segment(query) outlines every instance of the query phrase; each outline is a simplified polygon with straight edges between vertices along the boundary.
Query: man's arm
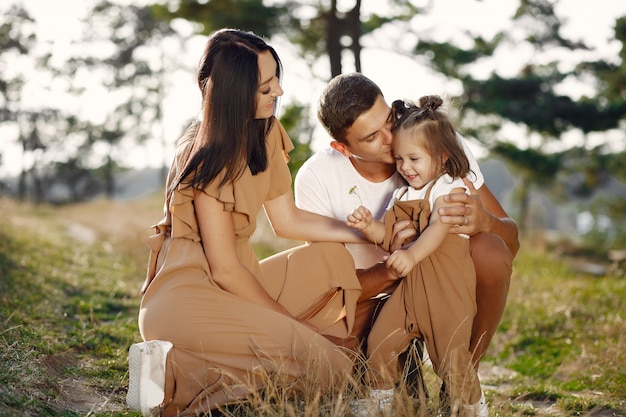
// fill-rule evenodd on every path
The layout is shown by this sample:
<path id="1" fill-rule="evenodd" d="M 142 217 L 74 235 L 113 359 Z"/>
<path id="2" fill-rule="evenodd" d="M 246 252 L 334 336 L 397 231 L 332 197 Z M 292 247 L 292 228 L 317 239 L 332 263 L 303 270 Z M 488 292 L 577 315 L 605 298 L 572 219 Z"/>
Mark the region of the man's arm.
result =
<path id="1" fill-rule="evenodd" d="M 451 224 L 450 233 L 464 233 L 470 236 L 482 232 L 495 234 L 501 237 L 514 257 L 520 248 L 518 225 L 507 214 L 486 184 L 476 190 L 470 181 L 463 179 L 470 191 L 469 195 L 465 193 L 452 193 L 444 197 L 446 202 L 455 203 L 460 203 L 459 205 L 443 207 L 438 210 L 442 223 Z"/>

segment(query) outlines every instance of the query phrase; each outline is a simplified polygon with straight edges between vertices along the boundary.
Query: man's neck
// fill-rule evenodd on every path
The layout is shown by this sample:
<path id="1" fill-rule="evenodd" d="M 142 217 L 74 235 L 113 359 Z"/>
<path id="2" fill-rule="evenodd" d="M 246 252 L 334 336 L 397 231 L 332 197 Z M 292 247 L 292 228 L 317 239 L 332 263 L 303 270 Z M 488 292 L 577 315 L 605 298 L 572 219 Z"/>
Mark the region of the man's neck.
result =
<path id="1" fill-rule="evenodd" d="M 349 160 L 360 175 L 369 181 L 374 182 L 383 182 L 392 176 L 396 171 L 395 164 L 388 164 L 381 162 L 370 162 L 354 157 L 350 157 Z"/>

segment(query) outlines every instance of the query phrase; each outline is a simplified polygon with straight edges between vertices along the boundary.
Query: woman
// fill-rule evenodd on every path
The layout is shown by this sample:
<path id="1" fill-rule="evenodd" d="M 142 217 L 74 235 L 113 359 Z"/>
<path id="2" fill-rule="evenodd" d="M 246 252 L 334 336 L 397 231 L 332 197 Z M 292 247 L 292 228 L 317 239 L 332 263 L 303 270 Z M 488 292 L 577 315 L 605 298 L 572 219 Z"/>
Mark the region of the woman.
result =
<path id="1" fill-rule="evenodd" d="M 168 176 L 164 218 L 155 226 L 158 233 L 148 238 L 152 250 L 139 315 L 139 326 L 143 340 L 152 342 L 132 351 L 129 399 L 138 391 L 143 398 L 132 402 L 146 413 L 160 412 L 162 416 L 200 414 L 262 387 L 264 375 L 292 384 L 314 377 L 321 387 L 332 386 L 333 379 L 351 370 L 352 361 L 323 335 L 345 337 L 350 333 L 354 317 L 354 309 L 360 290 L 351 256 L 340 243 L 318 243 L 302 246 L 259 263 L 249 240 L 255 229 L 257 213 L 263 207 L 277 236 L 304 241 L 347 242 L 357 239 L 342 222 L 297 209 L 293 199 L 286 153 L 294 148 L 283 127 L 274 116 L 278 98 L 284 93 L 280 85 L 281 63 L 275 50 L 254 34 L 225 28 L 213 34 L 209 39 L 199 66 L 198 81 L 203 99 L 202 118 L 188 129 L 178 144 L 176 155 Z M 154 344 L 166 354 L 163 401 L 155 404 L 146 403 L 146 380 L 155 378 L 136 376 L 155 364 L 147 359 Z M 140 363 L 144 369 L 133 371 L 133 363 Z"/>

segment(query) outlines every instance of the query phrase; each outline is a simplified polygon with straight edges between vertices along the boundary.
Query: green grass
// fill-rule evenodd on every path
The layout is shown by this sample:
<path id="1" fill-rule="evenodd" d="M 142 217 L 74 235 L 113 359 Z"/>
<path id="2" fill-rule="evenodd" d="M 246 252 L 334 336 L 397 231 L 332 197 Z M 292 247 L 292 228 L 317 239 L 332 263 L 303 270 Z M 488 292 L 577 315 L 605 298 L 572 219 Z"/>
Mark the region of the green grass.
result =
<path id="1" fill-rule="evenodd" d="M 535 253 L 525 248 L 517 258 L 506 312 L 486 360 L 515 371 L 516 375 L 508 382 L 512 387 L 507 399 L 524 398 L 555 403 L 563 415 L 578 415 L 603 410 L 609 415 L 626 415 L 626 278 L 622 276 L 593 276 L 574 272 L 567 266 L 567 262 L 558 260 L 548 254 Z"/>
<path id="2" fill-rule="evenodd" d="M 149 226 L 160 218 L 161 204 L 160 195 L 137 202 L 121 203 L 101 201 L 89 204 L 57 208 L 20 205 L 8 200 L 0 200 L 0 416 L 139 416 L 125 407 L 127 384 L 127 350 L 131 343 L 140 340 L 136 321 L 139 303 L 138 291 L 144 278 L 147 247 L 143 239 L 150 233 Z M 525 245 L 516 259 L 507 309 L 499 330 L 481 367 L 481 380 L 485 388 L 492 416 L 626 416 L 626 276 L 592 276 L 574 272 L 565 260 L 533 251 L 531 245 Z M 340 416 L 345 414 L 345 398 L 308 396 L 303 402 L 273 387 L 265 397 L 255 396 L 250 403 L 231 407 L 233 416 L 273 415 Z M 96 238 L 91 240 L 68 232 L 77 223 L 92 232 Z M 428 368 L 427 379 L 432 397 L 436 397 L 439 381 Z M 271 253 L 272 239 L 265 237 L 259 239 L 259 254 Z M 423 407 L 417 415 L 431 415 Z"/>
<path id="3" fill-rule="evenodd" d="M 127 384 L 127 347 L 139 338 L 136 320 L 138 308 L 138 293 L 142 272 L 131 259 L 131 252 L 114 250 L 106 241 L 95 245 L 80 244 L 66 234 L 64 225 L 51 209 L 36 210 L 21 206 L 19 211 L 4 214 L 0 234 L 0 391 L 0 416 L 32 415 L 37 416 L 72 416 L 86 415 L 99 408 L 106 415 L 134 415 L 123 408 Z"/>

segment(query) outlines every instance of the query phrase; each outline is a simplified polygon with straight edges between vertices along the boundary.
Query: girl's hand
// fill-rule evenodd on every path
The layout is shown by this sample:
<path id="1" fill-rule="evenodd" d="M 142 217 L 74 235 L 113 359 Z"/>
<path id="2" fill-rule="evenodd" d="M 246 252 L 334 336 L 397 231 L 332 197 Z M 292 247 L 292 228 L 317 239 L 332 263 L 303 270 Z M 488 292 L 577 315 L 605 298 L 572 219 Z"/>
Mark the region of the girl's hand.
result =
<path id="1" fill-rule="evenodd" d="M 412 254 L 406 250 L 396 250 L 388 256 L 385 259 L 387 267 L 393 269 L 400 277 L 404 277 L 408 275 L 415 265 L 415 260 Z"/>
<path id="2" fill-rule="evenodd" d="M 363 206 L 359 206 L 351 213 L 347 215 L 346 225 L 360 230 L 364 230 L 371 224 L 372 220 L 372 214 L 367 208 Z"/>

